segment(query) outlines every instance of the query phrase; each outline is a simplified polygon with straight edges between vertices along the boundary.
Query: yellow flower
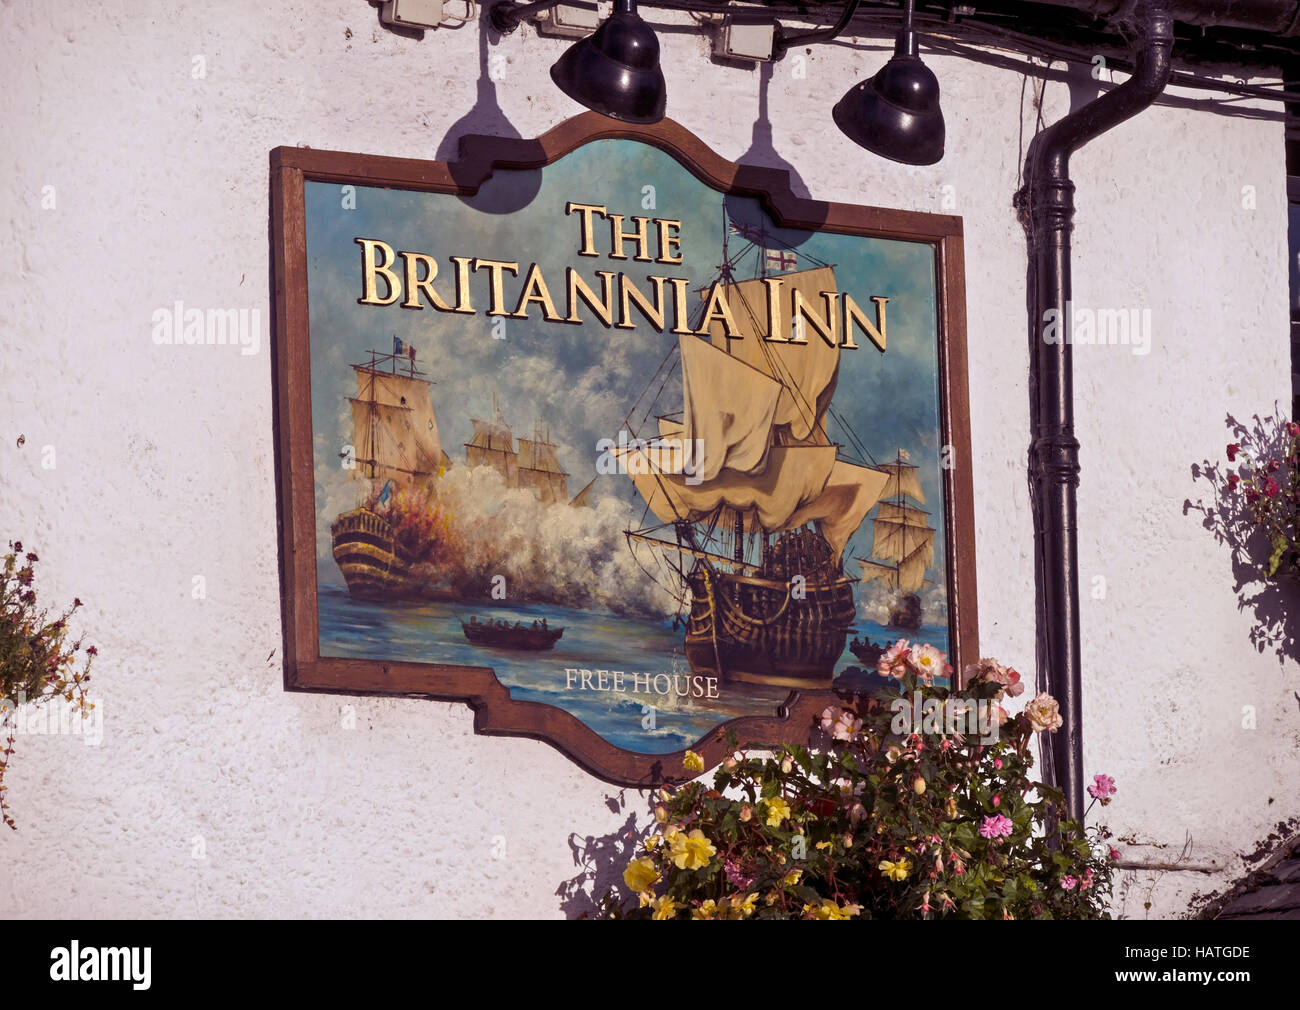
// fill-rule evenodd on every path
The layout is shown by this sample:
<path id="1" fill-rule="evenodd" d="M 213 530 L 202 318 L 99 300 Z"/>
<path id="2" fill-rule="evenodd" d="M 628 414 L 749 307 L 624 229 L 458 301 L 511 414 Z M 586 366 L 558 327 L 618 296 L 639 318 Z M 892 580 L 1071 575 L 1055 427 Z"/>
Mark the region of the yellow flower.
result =
<path id="1" fill-rule="evenodd" d="M 707 865 L 717 850 L 700 829 L 693 829 L 687 834 L 675 833 L 671 840 L 671 857 L 675 866 L 680 869 L 699 869 Z"/>
<path id="2" fill-rule="evenodd" d="M 659 874 L 652 860 L 648 858 L 643 857 L 632 860 L 625 869 L 623 877 L 625 883 L 632 892 L 647 892 L 659 879 Z"/>
<path id="3" fill-rule="evenodd" d="M 793 869 L 783 877 L 783 884 L 787 886 L 792 886 L 798 884 L 802 875 L 802 870 L 798 869 Z"/>
<path id="4" fill-rule="evenodd" d="M 910 861 L 904 858 L 896 862 L 885 860 L 880 863 L 878 868 L 890 879 L 896 881 L 902 881 L 906 879 L 910 873 L 912 867 Z"/>
<path id="5" fill-rule="evenodd" d="M 825 899 L 820 906 L 805 904 L 802 909 L 806 913 L 812 913 L 819 920 L 839 921 L 848 920 L 860 912 L 860 905 L 849 905 L 842 907 L 833 901 Z"/>
<path id="6" fill-rule="evenodd" d="M 661 836 L 654 834 L 652 834 L 644 839 L 644 845 L 647 851 L 652 851 L 657 848 L 661 840 Z"/>
<path id="7" fill-rule="evenodd" d="M 704 771 L 705 766 L 702 756 L 692 750 L 687 750 L 683 762 L 683 767 L 688 771 L 699 773 Z"/>
<path id="8" fill-rule="evenodd" d="M 665 920 L 670 919 L 674 916 L 678 906 L 676 902 L 668 896 L 664 895 L 651 903 L 654 910 L 652 916 L 652 920 Z"/>
<path id="9" fill-rule="evenodd" d="M 715 900 L 711 899 L 706 899 L 700 907 L 692 910 L 692 920 L 704 920 L 713 919 L 717 912 L 717 908 Z"/>
<path id="10" fill-rule="evenodd" d="M 731 906 L 733 910 L 739 912 L 741 918 L 746 917 L 754 912 L 757 899 L 757 893 L 751 893 L 742 897 L 734 895 L 731 899 Z"/>
<path id="11" fill-rule="evenodd" d="M 789 805 L 783 798 L 778 796 L 764 801 L 767 808 L 766 825 L 774 827 L 779 827 L 783 820 L 789 817 L 791 813 L 791 809 Z"/>

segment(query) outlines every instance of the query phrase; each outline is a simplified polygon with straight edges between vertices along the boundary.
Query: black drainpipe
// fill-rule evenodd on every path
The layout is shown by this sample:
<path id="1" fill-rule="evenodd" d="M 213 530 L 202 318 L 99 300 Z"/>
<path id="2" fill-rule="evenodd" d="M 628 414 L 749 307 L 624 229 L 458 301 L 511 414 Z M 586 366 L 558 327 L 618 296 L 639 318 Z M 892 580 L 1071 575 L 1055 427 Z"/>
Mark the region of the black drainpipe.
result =
<path id="1" fill-rule="evenodd" d="M 1032 441 L 1028 458 L 1036 537 L 1038 667 L 1040 684 L 1060 702 L 1064 729 L 1049 736 L 1044 756 L 1048 781 L 1065 792 L 1067 816 L 1082 820 L 1084 805 L 1076 502 L 1079 466 L 1073 419 L 1072 354 L 1066 308 L 1071 299 L 1070 235 L 1074 213 L 1074 186 L 1069 177 L 1069 156 L 1086 143 L 1150 106 L 1165 88 L 1170 74 L 1174 23 L 1161 0 L 1137 0 L 1132 15 L 1138 35 L 1135 73 L 1128 81 L 1041 131 L 1032 141 L 1026 160 L 1024 185 L 1014 199 L 1029 238 L 1028 292 L 1031 370 Z M 1054 343 L 1045 339 L 1046 313 L 1053 308 L 1058 321 Z"/>

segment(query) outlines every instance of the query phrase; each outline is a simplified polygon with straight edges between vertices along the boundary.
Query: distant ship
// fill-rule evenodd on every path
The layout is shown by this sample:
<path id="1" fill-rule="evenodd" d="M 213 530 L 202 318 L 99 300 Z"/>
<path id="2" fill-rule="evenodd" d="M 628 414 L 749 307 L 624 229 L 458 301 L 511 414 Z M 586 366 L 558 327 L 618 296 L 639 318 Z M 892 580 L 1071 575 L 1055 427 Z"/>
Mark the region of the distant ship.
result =
<path id="1" fill-rule="evenodd" d="M 492 421 L 470 418 L 474 429 L 471 442 L 465 444 L 467 466 L 487 465 L 498 471 L 503 477 L 508 488 L 529 488 L 546 504 L 565 502 L 568 497 L 568 476 L 559 463 L 556 453 L 557 447 L 538 423 L 531 438 L 515 437 L 494 397 Z"/>
<path id="2" fill-rule="evenodd" d="M 393 507 L 401 494 L 418 490 L 452 463 L 441 445 L 429 384 L 416 365 L 415 349 L 394 338 L 394 352 L 388 355 L 371 349 L 369 362 L 351 365 L 357 380 L 357 394 L 350 398 L 355 477 L 366 485 L 362 505 L 339 515 L 331 526 L 332 552 L 353 597 L 382 598 L 422 595 L 422 587 L 410 572 L 431 547 L 423 529 L 403 527 Z"/>
<path id="3" fill-rule="evenodd" d="M 925 573 L 934 560 L 934 530 L 929 523 L 929 513 L 909 503 L 909 498 L 920 504 L 925 504 L 916 466 L 906 462 L 907 454 L 900 448 L 895 461 L 880 466 L 888 475 L 888 481 L 873 521 L 872 557 L 879 560 L 855 559 L 860 567 L 863 581 L 880 580 L 900 593 L 891 610 L 888 627 L 906 630 L 920 629 L 922 617 L 921 601 L 917 591 L 926 584 Z"/>
<path id="4" fill-rule="evenodd" d="M 679 581 L 682 604 L 689 607 L 683 649 L 693 672 L 741 682 L 794 687 L 829 687 L 856 613 L 853 582 L 842 570 L 843 549 L 887 487 L 890 471 L 840 458 L 840 447 L 827 438 L 826 422 L 838 376 L 840 347 L 816 336 L 786 341 L 766 341 L 757 320 L 767 317 L 769 292 L 763 278 L 736 281 L 723 239 L 722 292 L 743 337 L 728 339 L 720 322 L 710 323 L 709 338 L 679 336 L 683 408 L 680 422 L 670 414 L 658 418 L 659 445 L 622 450 L 624 468 L 649 509 L 662 525 L 626 531 L 630 545 L 649 543 L 659 549 Z M 786 321 L 796 291 L 807 305 L 822 305 L 821 292 L 837 290 L 832 266 L 824 265 L 780 274 Z M 797 265 L 794 252 L 782 252 L 780 266 Z"/>

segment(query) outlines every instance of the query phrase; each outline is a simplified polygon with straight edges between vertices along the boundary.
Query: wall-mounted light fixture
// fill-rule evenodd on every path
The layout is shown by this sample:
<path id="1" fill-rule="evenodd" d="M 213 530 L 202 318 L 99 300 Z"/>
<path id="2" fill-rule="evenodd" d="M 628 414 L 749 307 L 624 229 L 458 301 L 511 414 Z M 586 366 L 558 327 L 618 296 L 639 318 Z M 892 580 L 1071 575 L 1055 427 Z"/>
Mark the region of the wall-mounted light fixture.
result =
<path id="1" fill-rule="evenodd" d="M 914 0 L 906 0 L 903 27 L 896 40 L 895 54 L 870 80 L 857 84 L 846 93 L 833 109 L 833 117 L 840 130 L 857 144 L 884 157 L 906 164 L 927 165 L 937 163 L 944 154 L 945 126 L 940 106 L 940 89 L 936 77 L 919 58 L 916 34 L 913 28 Z"/>
<path id="2" fill-rule="evenodd" d="M 653 30 L 637 13 L 635 0 L 615 0 L 614 11 L 591 36 L 572 45 L 551 69 L 551 77 L 564 93 L 582 105 L 615 119 L 636 123 L 653 123 L 664 119 L 666 104 L 666 86 L 659 62 L 660 52 L 657 38 Z"/>
<path id="3" fill-rule="evenodd" d="M 918 165 L 934 164 L 943 157 L 945 134 L 937 79 L 920 59 L 914 26 L 914 0 L 906 0 L 903 27 L 896 39 L 895 55 L 868 81 L 857 84 L 836 105 L 832 113 L 838 128 L 857 144 L 894 161 Z M 659 43 L 652 28 L 637 13 L 636 0 L 615 0 L 613 13 L 591 35 L 575 43 L 550 70 L 553 81 L 577 103 L 618 120 L 653 124 L 665 117 L 666 86 L 659 62 Z M 834 26 L 805 32 L 787 32 L 778 24 L 767 26 L 724 19 L 719 44 L 723 55 L 754 61 L 778 60 L 794 46 L 832 40 L 845 30 L 856 13 L 861 0 L 849 0 Z M 490 22 L 501 35 L 513 32 L 523 20 L 560 6 L 557 0 L 535 0 L 529 4 L 503 0 L 491 7 Z"/>

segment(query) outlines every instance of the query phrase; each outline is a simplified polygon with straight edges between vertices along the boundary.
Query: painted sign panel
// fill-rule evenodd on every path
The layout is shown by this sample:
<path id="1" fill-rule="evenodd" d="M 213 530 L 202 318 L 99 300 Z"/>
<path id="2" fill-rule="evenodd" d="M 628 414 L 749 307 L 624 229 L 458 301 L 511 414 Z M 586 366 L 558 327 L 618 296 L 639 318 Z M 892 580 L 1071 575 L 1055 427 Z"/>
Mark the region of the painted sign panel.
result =
<path id="1" fill-rule="evenodd" d="M 959 481 L 964 443 L 964 377 L 954 371 L 953 219 L 878 212 L 905 228 L 863 227 L 847 209 L 780 198 L 742 185 L 746 171 L 715 158 L 677 126 L 632 128 L 585 115 L 536 142 L 480 143 L 482 165 L 397 162 L 282 150 L 277 181 L 283 255 L 281 314 L 281 417 L 288 419 L 293 521 L 286 524 L 309 605 L 295 608 L 293 686 L 458 696 L 480 707 L 480 729 L 530 733 L 553 741 L 608 778 L 628 782 L 670 777 L 684 748 L 713 751 L 720 727 L 766 742 L 807 735 L 807 712 L 830 692 L 870 689 L 879 651 L 901 636 L 953 651 L 973 636 L 973 613 L 960 625 L 955 594 L 972 595 Z M 308 371 L 295 391 L 285 369 Z M 515 711 L 494 727 L 493 707 Z"/>

